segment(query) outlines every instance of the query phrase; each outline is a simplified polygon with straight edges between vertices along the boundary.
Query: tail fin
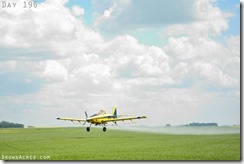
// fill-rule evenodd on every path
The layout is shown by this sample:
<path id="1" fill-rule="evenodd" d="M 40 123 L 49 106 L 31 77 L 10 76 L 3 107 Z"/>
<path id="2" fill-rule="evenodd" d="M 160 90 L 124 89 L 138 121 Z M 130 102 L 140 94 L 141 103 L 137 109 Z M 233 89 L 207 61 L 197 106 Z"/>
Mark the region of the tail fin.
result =
<path id="1" fill-rule="evenodd" d="M 117 107 L 114 107 L 112 111 L 112 115 L 117 118 Z"/>

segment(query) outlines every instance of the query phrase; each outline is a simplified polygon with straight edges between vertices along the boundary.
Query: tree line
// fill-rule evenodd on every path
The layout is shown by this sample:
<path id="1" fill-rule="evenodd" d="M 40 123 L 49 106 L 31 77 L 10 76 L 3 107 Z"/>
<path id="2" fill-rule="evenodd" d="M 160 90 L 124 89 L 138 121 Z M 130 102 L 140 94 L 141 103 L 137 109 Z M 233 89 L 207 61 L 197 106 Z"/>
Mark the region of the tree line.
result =
<path id="1" fill-rule="evenodd" d="M 24 128 L 24 125 L 22 124 L 17 123 L 13 123 L 5 121 L 1 121 L 0 124 L 0 128 Z"/>
<path id="2" fill-rule="evenodd" d="M 216 123 L 201 123 L 195 122 L 193 123 L 188 124 L 190 125 L 185 125 L 188 126 L 218 126 L 218 124 Z"/>

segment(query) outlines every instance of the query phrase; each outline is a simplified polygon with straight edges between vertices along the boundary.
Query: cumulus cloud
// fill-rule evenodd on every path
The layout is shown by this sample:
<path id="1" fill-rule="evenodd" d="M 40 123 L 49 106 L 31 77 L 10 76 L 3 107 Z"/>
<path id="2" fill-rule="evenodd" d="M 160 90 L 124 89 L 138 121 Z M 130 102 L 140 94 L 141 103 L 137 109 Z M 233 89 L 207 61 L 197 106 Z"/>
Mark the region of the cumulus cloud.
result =
<path id="1" fill-rule="evenodd" d="M 46 62 L 46 66 L 43 73 L 42 77 L 43 77 L 48 80 L 55 80 L 53 81 L 60 80 L 66 80 L 68 75 L 67 69 L 56 61 L 53 61 L 49 60 Z"/>
<path id="2" fill-rule="evenodd" d="M 102 37 L 97 32 L 93 31 L 86 27 L 80 19 L 76 19 L 75 16 L 80 15 L 84 13 L 82 9 L 76 6 L 70 9 L 67 8 L 63 5 L 68 1 L 45 1 L 44 3 L 38 4 L 37 8 L 26 9 L 20 8 L 19 10 L 11 9 L 3 9 L 0 11 L 1 15 L 0 20 L 0 33 L 2 37 L 0 39 L 0 43 L 2 46 L 15 48 L 18 47 L 23 48 L 43 50 L 50 51 L 56 55 L 67 55 L 67 52 L 74 51 L 79 52 L 83 52 L 89 50 L 93 46 L 95 46 L 94 43 L 98 43 L 102 41 Z M 73 46 L 73 49 L 69 48 Z"/>
<path id="3" fill-rule="evenodd" d="M 13 12 L 6 10 L 0 10 L 0 46 L 6 48 L 19 48 L 32 50 L 45 57 L 38 60 L 27 57 L 33 55 L 30 50 L 22 54 L 22 60 L 18 60 L 8 57 L 0 62 L 1 72 L 13 72 L 20 69 L 33 75 L 44 81 L 37 93 L 26 93 L 23 98 L 15 96 L 13 100 L 6 98 L 7 102 L 0 101 L 0 109 L 11 109 L 7 106 L 12 103 L 18 105 L 17 101 L 23 103 L 31 98 L 34 102 L 29 104 L 26 110 L 33 115 L 42 113 L 34 111 L 37 107 L 41 112 L 52 113 L 48 117 L 50 121 L 60 113 L 65 115 L 80 114 L 85 110 L 96 112 L 101 108 L 110 108 L 116 104 L 124 113 L 134 114 L 143 113 L 152 118 L 148 121 L 157 120 L 154 124 L 160 124 L 161 114 L 165 116 L 167 122 L 187 121 L 195 117 L 199 114 L 197 110 L 212 98 L 219 95 L 215 93 L 214 89 L 210 91 L 205 89 L 205 86 L 217 87 L 223 89 L 232 89 L 235 94 L 239 86 L 239 74 L 240 54 L 236 49 L 240 48 L 238 35 L 228 38 L 227 46 L 214 40 L 203 34 L 208 33 L 219 34 L 228 27 L 226 20 L 228 16 L 210 3 L 202 1 L 188 1 L 178 0 L 178 3 L 167 1 L 157 1 L 153 4 L 147 0 L 108 1 L 104 4 L 99 5 L 100 1 L 95 1 L 97 15 L 96 26 L 100 29 L 106 30 L 123 31 L 144 27 L 178 23 L 183 23 L 177 26 L 169 26 L 166 30 L 168 34 L 172 35 L 164 47 L 148 46 L 139 43 L 137 39 L 129 35 L 119 35 L 107 40 L 103 38 L 101 34 L 85 26 L 81 20 L 85 10 L 78 6 L 68 8 L 63 5 L 68 1 L 50 1 L 40 3 L 37 9 L 21 10 Z M 190 31 L 187 36 L 174 36 L 182 33 L 182 29 L 186 29 L 189 24 L 189 29 L 184 31 Z M 29 78 L 24 77 L 23 81 L 30 83 L 36 82 Z M 194 34 L 200 31 L 204 32 L 200 36 Z M 210 16 L 213 21 L 208 20 L 205 16 Z M 44 55 L 47 51 L 52 57 Z M 181 117 L 188 113 L 186 118 Z M 152 7 L 156 12 L 151 12 Z M 194 11 L 198 13 L 192 15 Z M 171 15 L 170 20 L 167 15 Z"/>
<path id="4" fill-rule="evenodd" d="M 240 36 L 229 36 L 231 37 L 227 38 L 228 49 L 232 52 L 232 54 L 236 56 L 240 56 L 240 47 L 241 49 L 240 44 Z"/>
<path id="5" fill-rule="evenodd" d="M 234 86 L 234 87 L 238 86 L 239 81 L 236 79 L 228 75 L 224 74 L 221 70 L 214 66 L 208 63 L 194 63 L 192 69 L 198 73 L 200 73 L 200 75 L 207 78 L 207 81 L 213 81 L 216 85 L 227 86 Z M 195 76 L 197 76 L 196 74 Z"/>
<path id="6" fill-rule="evenodd" d="M 195 20 L 190 23 L 183 23 L 185 24 L 177 23 L 171 25 L 163 30 L 163 36 L 185 35 L 188 35 L 196 37 L 200 36 L 211 35 L 219 35 L 228 28 L 228 18 L 233 15 L 222 11 L 217 7 L 213 7 L 213 2 L 202 0 L 197 0 L 199 1 L 195 1 L 194 10 L 195 10 L 196 20 Z"/>
<path id="7" fill-rule="evenodd" d="M 94 25 L 99 29 L 104 31 L 108 33 L 125 33 L 131 31 L 135 31 L 139 29 L 149 28 L 154 27 L 160 28 L 163 30 L 162 37 L 182 34 L 193 35 L 219 35 L 228 28 L 228 18 L 233 16 L 229 13 L 221 11 L 218 7 L 214 6 L 214 2 L 202 0 L 192 1 L 181 0 L 173 1 L 163 1 L 157 0 L 152 3 L 151 1 L 147 0 L 128 0 L 126 1 L 113 1 L 109 3 L 105 7 L 97 9 L 97 11 L 99 14 L 96 19 Z M 99 6 L 100 1 L 94 1 L 94 6 Z M 152 8 L 155 12 L 150 12 Z"/>
<path id="8" fill-rule="evenodd" d="M 72 13 L 76 16 L 81 16 L 85 13 L 84 9 L 79 6 L 75 5 L 76 6 L 73 6 L 71 10 L 72 10 Z"/>
<path id="9" fill-rule="evenodd" d="M 175 65 L 172 75 L 174 77 L 181 80 L 187 77 L 193 76 L 196 77 L 200 75 L 206 79 L 211 81 L 213 85 L 217 84 L 221 86 L 230 86 L 234 87 L 238 86 L 239 82 L 239 75 L 236 74 L 237 68 L 240 64 L 240 60 L 232 50 L 225 47 L 220 43 L 218 43 L 207 37 L 199 37 L 195 38 L 191 37 L 181 37 L 175 38 L 171 37 L 169 40 L 169 44 L 162 49 L 167 53 L 172 55 L 172 64 Z M 232 44 L 235 45 L 235 43 Z"/>
<path id="10" fill-rule="evenodd" d="M 153 26 L 160 26 L 178 22 L 179 23 L 189 22 L 195 19 L 193 12 L 193 7 L 194 1 L 186 1 L 182 0 L 172 1 L 163 1 L 157 0 L 152 3 L 151 1 L 147 0 L 121 0 L 119 1 L 113 1 L 106 6 L 108 8 L 104 8 L 96 11 L 102 16 L 98 16 L 95 22 L 95 26 L 96 26 L 103 30 L 107 32 L 124 32 L 137 29 L 142 28 Z M 99 6 L 100 1 L 94 1 L 94 6 Z M 155 12 L 150 12 L 152 8 Z"/>

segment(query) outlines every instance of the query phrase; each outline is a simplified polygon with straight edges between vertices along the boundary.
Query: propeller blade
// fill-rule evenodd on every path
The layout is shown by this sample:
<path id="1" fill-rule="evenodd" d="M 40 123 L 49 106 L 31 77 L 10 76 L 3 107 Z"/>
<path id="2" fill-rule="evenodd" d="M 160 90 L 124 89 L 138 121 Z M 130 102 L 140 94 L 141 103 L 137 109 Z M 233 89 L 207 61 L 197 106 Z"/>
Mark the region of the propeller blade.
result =
<path id="1" fill-rule="evenodd" d="M 85 125 L 86 124 L 88 116 L 87 112 L 85 110 L 86 121 L 82 124 Z"/>

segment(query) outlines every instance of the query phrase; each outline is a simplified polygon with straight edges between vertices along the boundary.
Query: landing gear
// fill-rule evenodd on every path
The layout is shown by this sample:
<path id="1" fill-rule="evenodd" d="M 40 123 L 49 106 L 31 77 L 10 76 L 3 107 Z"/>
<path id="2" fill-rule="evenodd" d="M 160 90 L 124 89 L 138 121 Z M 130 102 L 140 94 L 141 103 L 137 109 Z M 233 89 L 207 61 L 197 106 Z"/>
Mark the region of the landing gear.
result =
<path id="1" fill-rule="evenodd" d="M 90 132 L 91 128 L 91 124 L 89 127 L 86 127 L 86 131 L 89 132 Z M 107 129 L 106 129 L 105 125 L 101 125 L 103 126 L 103 132 L 106 132 Z"/>

